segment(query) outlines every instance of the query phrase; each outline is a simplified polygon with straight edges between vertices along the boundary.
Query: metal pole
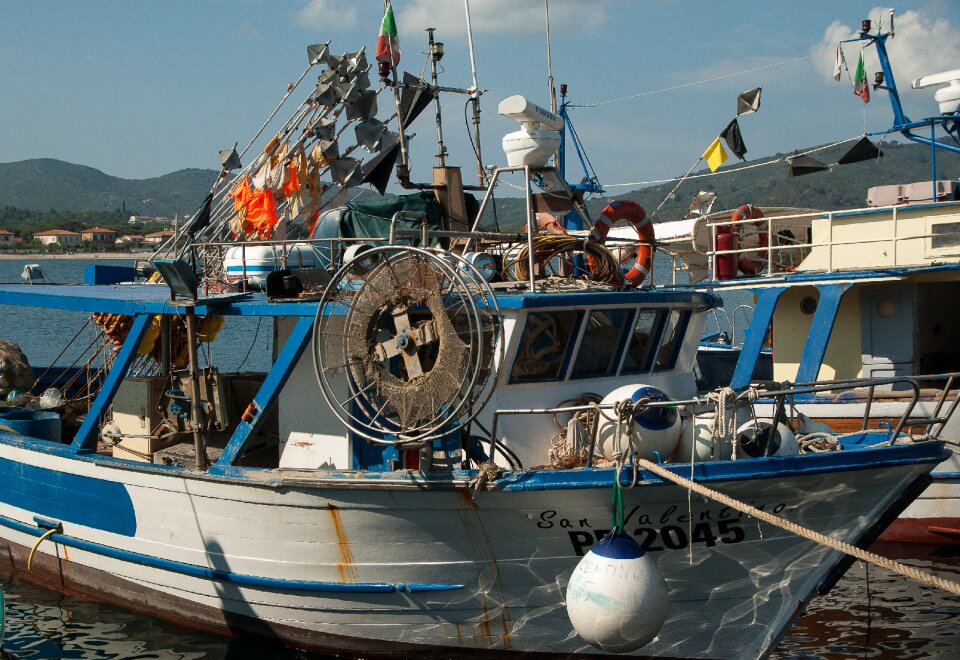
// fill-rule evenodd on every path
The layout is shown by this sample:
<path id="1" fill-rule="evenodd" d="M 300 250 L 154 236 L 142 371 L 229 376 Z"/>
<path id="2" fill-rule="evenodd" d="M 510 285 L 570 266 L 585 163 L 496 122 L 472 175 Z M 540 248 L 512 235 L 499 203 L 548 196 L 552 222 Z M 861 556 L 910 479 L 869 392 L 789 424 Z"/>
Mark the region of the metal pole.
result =
<path id="1" fill-rule="evenodd" d="M 533 235 L 534 231 L 533 224 L 534 219 L 532 209 L 532 194 L 530 178 L 530 166 L 524 166 L 524 173 L 526 200 L 527 232 L 528 256 L 529 280 L 529 289 L 532 294 L 536 291 L 535 285 L 534 262 L 535 264 L 534 254 Z"/>
<path id="2" fill-rule="evenodd" d="M 435 94 L 435 100 L 436 114 L 435 118 L 437 131 L 438 147 L 438 152 L 436 155 L 440 167 L 445 167 L 445 157 L 446 151 L 443 138 L 440 94 Z M 435 28 L 426 28 L 428 35 L 428 57 L 430 64 L 432 87 L 437 88 L 438 84 L 437 63 L 434 57 L 434 34 Z"/>
<path id="3" fill-rule="evenodd" d="M 200 385 L 197 364 L 197 354 L 196 345 L 197 341 L 195 309 L 193 305 L 188 305 L 186 311 L 186 324 L 188 348 L 189 374 L 192 389 L 191 404 L 191 423 L 194 440 L 196 466 L 197 470 L 206 470 L 209 464 L 207 459 L 204 440 L 202 432 L 200 402 Z"/>
<path id="4" fill-rule="evenodd" d="M 557 114 L 557 101 L 552 70 L 551 47 L 550 31 L 549 8 L 549 0 L 544 0 L 545 10 L 546 36 L 547 55 L 548 77 L 548 91 L 551 103 L 551 111 Z"/>
<path id="5" fill-rule="evenodd" d="M 464 0 L 467 29 L 468 44 L 470 59 L 472 79 L 472 84 L 471 99 L 473 110 L 473 122 L 476 150 L 478 181 L 479 185 L 485 185 L 485 179 L 481 155 L 482 151 L 480 141 L 480 113 L 479 98 L 481 93 L 479 89 L 477 77 L 472 31 L 472 27 L 469 4 L 469 0 Z"/>

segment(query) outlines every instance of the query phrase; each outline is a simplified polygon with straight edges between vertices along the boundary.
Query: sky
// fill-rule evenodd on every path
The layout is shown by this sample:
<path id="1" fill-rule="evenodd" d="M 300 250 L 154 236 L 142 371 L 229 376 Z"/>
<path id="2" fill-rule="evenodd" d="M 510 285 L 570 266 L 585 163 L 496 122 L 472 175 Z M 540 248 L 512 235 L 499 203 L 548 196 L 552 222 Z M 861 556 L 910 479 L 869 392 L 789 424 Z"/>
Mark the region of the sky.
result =
<path id="1" fill-rule="evenodd" d="M 383 9 L 382 0 L 144 0 L 0 1 L 0 163 L 45 157 L 86 165 L 123 178 L 149 178 L 185 168 L 219 168 L 218 150 L 247 142 L 307 64 L 306 45 L 329 40 L 336 54 L 365 46 L 372 57 Z M 739 92 L 763 86 L 762 109 L 739 120 L 749 160 L 853 137 L 890 126 L 891 112 L 884 93 L 877 91 L 868 105 L 852 94 L 849 80 L 833 81 L 836 44 L 867 17 L 886 20 L 887 10 L 872 0 L 725 0 L 550 0 L 553 75 L 569 89 L 572 120 L 600 179 L 614 195 L 628 189 L 617 184 L 654 181 L 683 174 L 733 117 Z M 496 114 L 499 101 L 516 93 L 549 107 L 543 0 L 470 0 L 482 114 L 482 147 L 485 164 L 505 165 L 500 139 L 518 125 Z M 921 75 L 960 68 L 960 0 L 908 1 L 896 5 L 896 36 L 888 45 L 907 114 L 916 119 L 936 112 L 931 90 L 911 90 L 909 81 Z M 471 83 L 463 0 L 393 0 L 402 53 L 400 68 L 418 75 L 425 69 L 426 27 L 436 27 L 436 39 L 445 43 L 440 85 L 468 87 Z M 475 169 L 464 123 L 464 96 L 448 95 L 443 100 L 444 130 L 450 163 L 463 165 L 465 181 L 475 183 Z M 413 180 L 429 180 L 437 136 L 429 109 L 410 127 Z M 852 74 L 860 46 L 848 43 L 844 52 Z M 297 103 L 312 89 L 315 70 L 293 96 Z M 865 53 L 869 78 L 879 68 L 870 48 Z M 286 119 L 296 102 L 278 113 Z M 380 118 L 391 113 L 381 101 Z"/>

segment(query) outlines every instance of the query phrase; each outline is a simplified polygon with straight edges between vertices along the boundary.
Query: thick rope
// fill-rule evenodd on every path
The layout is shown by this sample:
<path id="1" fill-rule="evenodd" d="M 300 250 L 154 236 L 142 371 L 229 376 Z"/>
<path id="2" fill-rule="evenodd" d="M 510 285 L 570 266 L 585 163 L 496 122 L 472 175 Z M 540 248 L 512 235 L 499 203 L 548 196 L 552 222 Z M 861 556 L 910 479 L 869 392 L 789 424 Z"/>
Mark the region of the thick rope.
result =
<path id="1" fill-rule="evenodd" d="M 731 508 L 819 544 L 907 577 L 923 584 L 944 590 L 952 594 L 960 596 L 960 584 L 937 576 L 832 538 L 746 504 L 724 494 L 678 475 L 646 459 L 634 457 L 639 466 L 667 480 Z"/>

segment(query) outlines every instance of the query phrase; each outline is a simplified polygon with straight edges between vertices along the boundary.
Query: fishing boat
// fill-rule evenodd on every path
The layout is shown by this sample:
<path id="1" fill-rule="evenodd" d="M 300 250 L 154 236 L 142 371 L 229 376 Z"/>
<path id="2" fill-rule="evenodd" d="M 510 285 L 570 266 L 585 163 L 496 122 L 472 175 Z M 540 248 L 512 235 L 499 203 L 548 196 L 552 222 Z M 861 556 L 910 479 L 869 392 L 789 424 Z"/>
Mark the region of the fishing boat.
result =
<path id="1" fill-rule="evenodd" d="M 929 472 L 949 455 L 940 436 L 957 406 L 956 392 L 944 386 L 936 411 L 907 407 L 893 429 L 804 438 L 789 432 L 790 402 L 807 395 L 930 385 L 928 380 L 904 375 L 793 387 L 755 386 L 698 398 L 692 367 L 707 312 L 719 303 L 709 292 L 644 288 L 653 250 L 646 244 L 625 276 L 604 241 L 611 224 L 625 218 L 642 237 L 645 224 L 635 207 L 619 205 L 595 218 L 590 241 L 541 232 L 536 209 L 565 207 L 585 214 L 580 199 L 548 161 L 558 147 L 561 118 L 521 97 L 506 98 L 498 110 L 522 125 L 504 141 L 507 164 L 491 173 L 475 214 L 470 212 L 458 169 L 443 165 L 374 232 L 361 236 L 338 220 L 336 235 L 276 240 L 268 235 L 276 222 L 316 217 L 326 172 L 343 191 L 377 179 L 401 155 L 400 183 L 411 183 L 402 145 L 416 99 L 404 106 L 403 94 L 436 94 L 437 49 L 429 32 L 433 80 L 398 82 L 394 61 L 380 62 L 403 126 L 393 135 L 376 119 L 363 50 L 334 57 L 327 43 L 309 47 L 307 73 L 320 68 L 318 82 L 264 150 L 243 167 L 235 150 L 226 150 L 223 172 L 203 206 L 153 260 L 158 274 L 146 280 L 76 286 L 0 284 L 0 304 L 89 313 L 91 319 L 72 340 L 86 345 L 72 366 L 31 372 L 24 355 L 7 347 L 4 385 L 13 407 L 0 410 L 0 550 L 29 577 L 188 625 L 344 655 L 596 654 L 604 651 L 666 657 L 755 657 L 769 652 L 808 600 L 831 587 L 861 550 L 929 484 Z M 325 265 L 269 273 L 263 292 L 231 288 L 224 258 L 229 236 L 285 254 L 292 244 L 310 244 Z M 275 339 L 270 369 L 257 373 L 218 369 L 219 341 L 231 324 L 250 319 L 267 322 Z M 500 178 L 521 177 L 528 226 L 520 233 L 485 231 L 478 225 Z M 341 155 L 333 137 L 359 125 L 381 145 L 367 163 Z M 278 191 L 249 184 L 266 169 L 280 181 Z M 775 402 L 766 421 L 755 413 L 758 398 Z M 314 153 L 300 184 L 291 183 L 300 163 Z"/>
<path id="2" fill-rule="evenodd" d="M 668 224 L 663 233 L 674 238 L 665 248 L 681 259 L 690 280 L 712 291 L 748 291 L 756 297 L 755 311 L 739 345 L 727 348 L 728 385 L 739 389 L 758 379 L 758 372 L 772 351 L 772 381 L 799 382 L 920 374 L 935 382 L 935 374 L 953 371 L 960 362 L 952 311 L 942 301 L 951 300 L 958 285 L 960 184 L 938 176 L 937 152 L 957 153 L 960 148 L 948 138 L 956 136 L 960 69 L 913 80 L 913 89 L 937 86 L 938 114 L 915 122 L 905 117 L 885 44 L 893 34 L 892 11 L 885 32 L 872 32 L 868 21 L 853 41 L 875 46 L 882 69 L 874 86 L 887 92 L 894 115 L 891 131 L 932 148 L 932 180 L 870 188 L 865 208 L 826 212 L 747 205 Z M 890 426 L 908 405 L 928 412 L 938 406 L 937 390 L 888 385 L 876 391 L 853 391 L 841 397 L 807 396 L 795 402 L 804 429 L 843 433 Z M 957 429 L 951 426 L 946 433 L 952 456 L 933 472 L 934 483 L 884 532 L 883 539 L 932 543 L 960 542 L 960 462 Z M 865 136 L 853 149 L 873 159 L 881 155 Z M 950 380 L 941 381 L 949 389 L 957 386 Z M 700 352 L 709 361 L 708 346 Z"/>

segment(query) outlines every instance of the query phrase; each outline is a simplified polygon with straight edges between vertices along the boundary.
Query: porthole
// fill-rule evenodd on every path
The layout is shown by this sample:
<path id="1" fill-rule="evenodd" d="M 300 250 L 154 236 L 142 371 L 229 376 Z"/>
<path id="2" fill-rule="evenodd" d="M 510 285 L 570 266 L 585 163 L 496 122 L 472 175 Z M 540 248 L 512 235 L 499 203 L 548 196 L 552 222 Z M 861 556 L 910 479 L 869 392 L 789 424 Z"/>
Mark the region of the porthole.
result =
<path id="1" fill-rule="evenodd" d="M 811 296 L 807 296 L 801 299 L 799 306 L 801 313 L 807 316 L 813 315 L 817 308 L 817 299 Z"/>
<path id="2" fill-rule="evenodd" d="M 894 300 L 887 298 L 877 301 L 876 310 L 877 314 L 882 318 L 892 318 L 896 313 L 896 305 Z"/>

